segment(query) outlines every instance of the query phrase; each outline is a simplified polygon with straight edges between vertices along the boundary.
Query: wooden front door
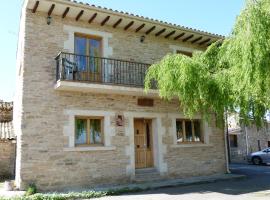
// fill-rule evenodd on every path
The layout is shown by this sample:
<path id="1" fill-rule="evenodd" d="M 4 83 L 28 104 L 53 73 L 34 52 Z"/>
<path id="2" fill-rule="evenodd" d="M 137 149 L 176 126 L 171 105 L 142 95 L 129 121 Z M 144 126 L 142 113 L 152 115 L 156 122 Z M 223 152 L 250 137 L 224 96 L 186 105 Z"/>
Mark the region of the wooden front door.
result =
<path id="1" fill-rule="evenodd" d="M 152 120 L 150 119 L 135 119 L 134 122 L 134 135 L 135 155 L 135 168 L 148 168 L 153 167 L 153 148 L 152 129 Z"/>

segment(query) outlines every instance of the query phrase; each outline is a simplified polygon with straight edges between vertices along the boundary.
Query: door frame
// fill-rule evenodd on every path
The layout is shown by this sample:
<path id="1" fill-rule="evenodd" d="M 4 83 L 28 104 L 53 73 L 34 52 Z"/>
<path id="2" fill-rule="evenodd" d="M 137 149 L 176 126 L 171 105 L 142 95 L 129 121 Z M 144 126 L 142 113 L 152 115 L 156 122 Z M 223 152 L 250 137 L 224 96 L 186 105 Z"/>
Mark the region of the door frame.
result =
<path id="1" fill-rule="evenodd" d="M 164 158 L 166 151 L 167 146 L 166 144 L 162 144 L 162 137 L 166 134 L 166 130 L 163 124 L 162 123 L 162 118 L 166 118 L 169 116 L 168 115 L 164 113 L 146 112 L 137 112 L 131 111 L 133 112 L 123 112 L 124 117 L 127 121 L 127 125 L 125 127 L 125 132 L 127 137 L 128 135 L 129 139 L 129 143 L 126 147 L 126 155 L 129 156 L 129 163 L 126 167 L 126 172 L 127 176 L 130 176 L 132 180 L 135 176 L 135 159 L 134 136 L 134 118 L 143 118 L 152 119 L 152 127 L 153 141 L 154 163 L 154 168 L 161 174 L 159 175 L 163 175 L 167 174 L 168 170 L 167 163 Z"/>

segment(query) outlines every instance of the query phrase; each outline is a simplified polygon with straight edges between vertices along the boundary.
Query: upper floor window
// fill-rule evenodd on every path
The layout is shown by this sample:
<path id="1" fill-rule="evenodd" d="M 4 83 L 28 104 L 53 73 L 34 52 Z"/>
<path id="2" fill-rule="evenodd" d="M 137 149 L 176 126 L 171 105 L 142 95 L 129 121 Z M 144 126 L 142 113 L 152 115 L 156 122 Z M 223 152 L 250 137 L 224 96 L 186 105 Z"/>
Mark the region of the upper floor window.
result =
<path id="1" fill-rule="evenodd" d="M 76 117 L 75 120 L 75 146 L 88 145 L 102 145 L 103 143 L 103 118 L 97 117 Z"/>
<path id="2" fill-rule="evenodd" d="M 192 52 L 185 51 L 177 50 L 176 51 L 177 54 L 181 54 L 185 55 L 189 57 L 192 57 Z"/>
<path id="3" fill-rule="evenodd" d="M 176 129 L 177 143 L 181 143 L 188 142 L 186 143 L 193 142 L 201 142 L 203 141 L 202 137 L 201 124 L 199 120 L 191 120 L 181 119 L 177 119 L 176 122 Z"/>
<path id="4" fill-rule="evenodd" d="M 88 80 L 100 82 L 101 78 L 102 65 L 100 57 L 102 56 L 102 49 L 101 40 L 103 40 L 99 37 L 80 34 L 75 34 L 75 46 L 74 50 L 75 50 L 74 60 L 76 64 L 76 68 L 72 72 L 75 77 L 76 74 L 77 79 L 80 80 Z"/>
<path id="5" fill-rule="evenodd" d="M 91 72 L 98 72 L 98 65 L 95 63 L 96 61 L 97 60 L 92 57 L 101 57 L 102 55 L 101 50 L 101 38 L 99 37 L 86 35 L 80 34 L 75 34 L 75 51 L 74 53 L 78 55 L 83 55 L 82 57 L 77 56 L 77 62 L 79 62 L 80 71 L 81 70 L 87 70 L 88 67 Z M 89 56 L 90 57 L 85 57 L 85 56 Z"/>

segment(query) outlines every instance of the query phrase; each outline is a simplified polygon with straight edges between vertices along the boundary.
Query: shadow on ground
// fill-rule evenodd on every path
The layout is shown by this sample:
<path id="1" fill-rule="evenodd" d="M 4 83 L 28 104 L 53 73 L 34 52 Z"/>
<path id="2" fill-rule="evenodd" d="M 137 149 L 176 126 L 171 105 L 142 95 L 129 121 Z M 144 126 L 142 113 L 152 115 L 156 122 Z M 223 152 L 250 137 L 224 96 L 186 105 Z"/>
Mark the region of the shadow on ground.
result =
<path id="1" fill-rule="evenodd" d="M 270 190 L 270 166 L 256 166 L 244 164 L 232 164 L 230 167 L 232 173 L 237 174 L 242 174 L 247 176 L 246 178 L 240 179 L 221 181 L 210 183 L 204 184 L 200 184 L 187 186 L 171 187 L 156 189 L 134 194 L 126 194 L 128 195 L 151 194 L 158 194 L 177 195 L 193 193 L 201 194 L 210 193 L 221 193 L 229 195 L 238 195 L 265 191 Z M 270 191 L 268 191 L 269 196 L 270 195 Z"/>

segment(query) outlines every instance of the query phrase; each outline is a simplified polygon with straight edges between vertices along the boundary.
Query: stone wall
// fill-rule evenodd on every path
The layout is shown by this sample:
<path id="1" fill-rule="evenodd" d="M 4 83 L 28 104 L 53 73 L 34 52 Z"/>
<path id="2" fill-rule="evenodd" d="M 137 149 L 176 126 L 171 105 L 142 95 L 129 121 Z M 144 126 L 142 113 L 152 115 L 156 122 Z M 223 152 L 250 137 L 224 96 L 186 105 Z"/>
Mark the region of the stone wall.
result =
<path id="1" fill-rule="evenodd" d="M 51 25 L 46 25 L 46 14 L 26 12 L 26 23 L 21 25 L 21 31 L 25 25 L 25 32 L 20 37 L 24 38 L 23 49 L 19 58 L 23 58 L 20 67 L 21 77 L 18 81 L 21 89 L 14 109 L 18 112 L 18 122 L 15 126 L 18 144 L 17 153 L 16 185 L 21 189 L 25 189 L 29 183 L 35 183 L 40 190 L 50 190 L 88 186 L 102 184 L 117 183 L 130 181 L 134 173 L 134 146 L 132 132 L 133 116 L 147 116 L 154 119 L 158 125 L 156 132 L 161 134 L 157 135 L 159 148 L 155 158 L 162 175 L 173 178 L 221 173 L 225 172 L 224 138 L 222 129 L 218 129 L 213 121 L 205 130 L 205 134 L 208 138 L 206 144 L 176 146 L 174 139 L 173 119 L 172 115 L 177 115 L 181 112 L 178 101 L 166 101 L 156 98 L 153 107 L 141 107 L 137 105 L 138 96 L 99 94 L 76 92 L 62 92 L 54 90 L 55 78 L 55 56 L 64 49 L 64 44 L 69 35 L 64 31 L 64 25 L 80 27 L 112 33 L 112 38 L 109 39 L 109 44 L 113 51 L 111 57 L 148 63 L 152 63 L 159 60 L 168 53 L 173 52 L 169 45 L 175 45 L 175 41 L 148 36 L 143 44 L 139 42 L 141 35 L 126 31 L 126 32 L 108 27 L 101 27 L 94 24 L 88 24 L 84 22 L 76 22 L 71 19 L 64 19 L 54 16 Z M 115 119 L 111 117 L 108 125 L 110 131 L 106 133 L 111 149 L 100 150 L 96 149 L 89 150 L 68 149 L 71 129 L 64 127 L 69 127 L 69 112 L 111 112 L 112 116 L 122 112 L 125 117 L 125 126 L 120 128 L 115 126 Z"/>
<path id="2" fill-rule="evenodd" d="M 3 178 L 10 178 L 14 177 L 15 165 L 15 152 L 16 144 L 15 140 L 0 140 L 0 179 Z"/>
<path id="3" fill-rule="evenodd" d="M 234 162 L 246 162 L 246 155 L 250 153 L 262 150 L 268 147 L 270 140 L 270 127 L 269 123 L 265 123 L 264 127 L 259 128 L 258 129 L 256 125 L 251 125 L 246 127 L 242 125 L 241 129 L 237 132 L 233 134 L 237 134 L 237 143 L 238 143 L 237 147 L 230 147 L 231 161 Z M 258 141 L 260 141 L 259 143 L 258 145 Z"/>

